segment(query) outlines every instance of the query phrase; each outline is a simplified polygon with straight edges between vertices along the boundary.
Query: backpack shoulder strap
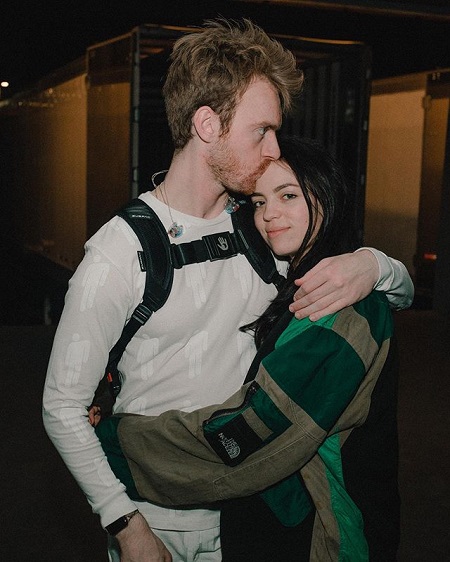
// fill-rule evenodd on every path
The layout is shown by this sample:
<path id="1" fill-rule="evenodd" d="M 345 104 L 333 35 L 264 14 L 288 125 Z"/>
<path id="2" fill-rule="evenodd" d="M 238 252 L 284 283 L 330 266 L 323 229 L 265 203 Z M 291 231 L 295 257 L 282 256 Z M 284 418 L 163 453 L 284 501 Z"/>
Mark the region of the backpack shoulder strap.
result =
<path id="1" fill-rule="evenodd" d="M 117 215 L 124 219 L 133 230 L 140 241 L 143 251 L 138 253 L 141 269 L 146 272 L 146 280 L 143 297 L 143 301 L 152 313 L 162 307 L 168 299 L 173 284 L 173 267 L 171 257 L 170 243 L 165 229 L 161 221 L 153 209 L 140 199 L 135 199 L 118 211 Z"/>
<path id="2" fill-rule="evenodd" d="M 142 199 L 134 199 L 118 211 L 117 215 L 124 219 L 133 230 L 141 243 L 143 251 L 138 253 L 141 269 L 146 272 L 146 279 L 142 302 L 135 309 L 131 317 L 125 326 L 120 337 L 110 352 L 107 370 L 115 369 L 127 345 L 139 328 L 149 319 L 151 315 L 165 304 L 172 288 L 173 278 L 173 267 L 170 256 L 170 246 L 165 229 L 156 213 Z"/>
<path id="3" fill-rule="evenodd" d="M 239 201 L 240 205 L 238 210 L 231 215 L 235 231 L 240 240 L 244 254 L 254 269 L 266 284 L 274 283 L 278 290 L 286 279 L 278 272 L 275 260 L 272 253 L 255 226 L 253 216 L 254 215 L 252 206 L 249 200 Z"/>

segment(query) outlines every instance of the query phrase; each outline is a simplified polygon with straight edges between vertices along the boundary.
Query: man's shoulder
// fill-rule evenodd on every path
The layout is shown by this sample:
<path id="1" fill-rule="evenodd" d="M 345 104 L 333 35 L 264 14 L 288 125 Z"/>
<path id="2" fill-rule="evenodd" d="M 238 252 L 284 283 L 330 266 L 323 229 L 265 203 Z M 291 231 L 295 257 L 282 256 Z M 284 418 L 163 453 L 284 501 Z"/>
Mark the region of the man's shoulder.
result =
<path id="1" fill-rule="evenodd" d="M 141 248 L 136 235 L 128 224 L 123 219 L 118 216 L 114 216 L 97 231 L 85 244 L 85 254 L 100 254 L 108 260 L 119 267 L 129 267 L 131 261 L 137 259 L 137 251 Z"/>
<path id="2" fill-rule="evenodd" d="M 119 216 L 114 216 L 97 231 L 86 243 L 88 246 L 107 247 L 117 245 L 127 247 L 135 247 L 137 240 L 137 238 L 130 226 Z"/>
<path id="3" fill-rule="evenodd" d="M 122 248 L 125 249 L 134 248 L 138 242 L 138 239 L 132 228 L 128 225 L 126 221 L 116 214 L 121 210 L 118 208 L 114 215 L 87 241 L 86 245 L 104 248 L 117 246 L 118 249 Z M 153 208 L 152 203 L 154 199 L 150 191 L 140 194 L 139 198 L 157 214 L 157 210 Z"/>

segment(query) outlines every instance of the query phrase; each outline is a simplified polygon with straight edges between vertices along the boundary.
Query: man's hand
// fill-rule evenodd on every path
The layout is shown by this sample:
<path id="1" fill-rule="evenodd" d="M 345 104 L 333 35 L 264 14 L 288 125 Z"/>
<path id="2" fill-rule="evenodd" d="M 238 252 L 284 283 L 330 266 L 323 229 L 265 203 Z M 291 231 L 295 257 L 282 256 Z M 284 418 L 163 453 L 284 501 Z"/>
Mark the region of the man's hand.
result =
<path id="1" fill-rule="evenodd" d="M 363 250 L 356 252 L 323 259 L 303 277 L 294 282 L 300 287 L 294 295 L 294 301 L 289 307 L 290 311 L 295 313 L 296 318 L 302 318 L 309 317 L 311 321 L 316 321 L 326 315 L 334 313 L 364 298 L 371 292 L 379 277 L 379 267 L 376 257 L 368 250 Z"/>
<path id="2" fill-rule="evenodd" d="M 128 526 L 116 535 L 121 551 L 120 562 L 172 562 L 172 556 L 160 539 L 153 533 L 142 514 L 138 513 L 129 521 Z"/>

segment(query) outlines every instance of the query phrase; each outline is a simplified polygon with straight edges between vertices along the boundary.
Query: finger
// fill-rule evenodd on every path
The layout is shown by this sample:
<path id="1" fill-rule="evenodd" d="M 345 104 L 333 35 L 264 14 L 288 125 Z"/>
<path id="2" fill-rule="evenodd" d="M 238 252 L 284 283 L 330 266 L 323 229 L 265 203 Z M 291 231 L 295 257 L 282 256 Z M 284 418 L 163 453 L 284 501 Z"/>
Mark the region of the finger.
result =
<path id="1" fill-rule="evenodd" d="M 314 295 L 311 295 L 305 297 L 303 306 L 299 306 L 301 301 L 296 301 L 289 306 L 290 311 L 294 312 L 297 319 L 309 317 L 314 314 L 321 314 L 320 318 L 325 315 L 324 311 L 330 310 L 336 304 L 338 311 L 341 307 L 345 297 L 334 293 L 326 293 L 322 295 L 316 294 L 314 300 L 307 301 Z"/>
<path id="2" fill-rule="evenodd" d="M 316 301 L 317 299 L 312 295 L 302 295 L 300 298 L 296 299 L 291 303 L 290 302 L 289 308 L 290 312 L 297 312 L 302 310 L 313 305 Z"/>
<path id="3" fill-rule="evenodd" d="M 324 308 L 319 311 L 314 312 L 309 315 L 309 319 L 313 322 L 317 321 L 326 316 L 334 314 L 338 312 L 347 306 L 344 300 L 334 302 L 329 306 Z"/>
<path id="4" fill-rule="evenodd" d="M 327 259 L 320 262 L 310 270 L 302 277 L 294 281 L 295 285 L 300 286 L 306 286 L 306 290 L 310 291 L 324 283 L 328 278 L 327 272 L 323 271 L 328 267 Z"/>
<path id="5" fill-rule="evenodd" d="M 328 279 L 326 275 L 317 274 L 312 278 L 305 281 L 305 277 L 301 283 L 301 284 L 296 282 L 297 285 L 299 285 L 299 289 L 295 293 L 293 299 L 297 300 L 311 294 L 319 289 L 327 283 Z M 300 282 L 300 279 L 297 281 Z"/>
<path id="6" fill-rule="evenodd" d="M 306 293 L 303 287 L 304 286 L 300 286 L 298 290 L 294 293 L 293 300 L 296 301 L 300 300 L 301 299 L 305 296 L 306 296 Z"/>
<path id="7" fill-rule="evenodd" d="M 331 281 L 335 277 L 333 268 L 330 265 L 319 263 L 302 277 L 298 280 L 300 285 L 304 288 L 306 292 L 310 292 L 324 284 Z"/>
<path id="8" fill-rule="evenodd" d="M 320 305 L 323 299 L 330 299 L 326 302 L 326 306 L 330 305 L 331 300 L 341 298 L 345 295 L 341 291 L 337 291 L 335 287 L 330 282 L 324 283 L 310 292 L 305 291 L 304 287 L 299 289 L 296 293 L 298 298 L 293 301 L 290 306 L 291 312 L 302 310 L 301 309 L 315 304 Z"/>
<path id="9" fill-rule="evenodd" d="M 336 297 L 332 298 L 326 298 L 307 307 L 295 313 L 295 317 L 299 319 L 308 317 L 312 321 L 316 321 L 327 315 L 333 314 L 347 307 L 352 302 L 346 297 L 338 299 Z"/>
<path id="10" fill-rule="evenodd" d="M 307 272 L 298 280 L 302 284 L 309 281 L 317 275 L 321 273 L 322 271 L 330 266 L 330 262 L 332 258 L 326 258 L 322 260 Z"/>

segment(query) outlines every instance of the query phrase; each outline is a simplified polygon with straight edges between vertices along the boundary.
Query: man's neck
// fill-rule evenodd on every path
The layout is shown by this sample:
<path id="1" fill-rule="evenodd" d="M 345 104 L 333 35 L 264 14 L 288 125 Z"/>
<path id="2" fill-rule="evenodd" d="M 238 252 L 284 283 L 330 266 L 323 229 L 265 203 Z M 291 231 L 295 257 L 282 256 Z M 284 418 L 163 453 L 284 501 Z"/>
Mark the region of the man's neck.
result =
<path id="1" fill-rule="evenodd" d="M 166 199 L 171 208 L 192 216 L 209 219 L 214 218 L 222 212 L 228 199 L 225 189 L 213 177 L 208 167 L 201 158 L 193 158 L 190 150 L 187 148 L 175 154 L 164 180 L 164 188 Z"/>

